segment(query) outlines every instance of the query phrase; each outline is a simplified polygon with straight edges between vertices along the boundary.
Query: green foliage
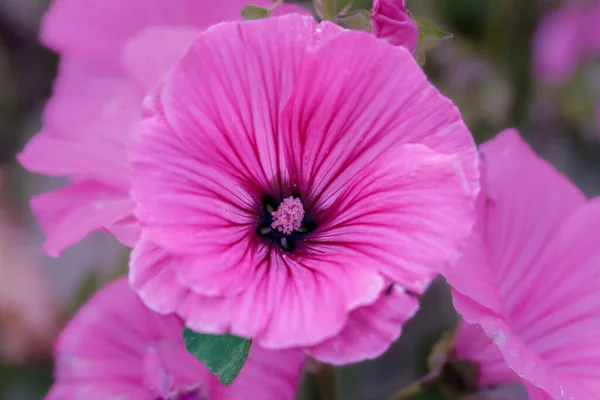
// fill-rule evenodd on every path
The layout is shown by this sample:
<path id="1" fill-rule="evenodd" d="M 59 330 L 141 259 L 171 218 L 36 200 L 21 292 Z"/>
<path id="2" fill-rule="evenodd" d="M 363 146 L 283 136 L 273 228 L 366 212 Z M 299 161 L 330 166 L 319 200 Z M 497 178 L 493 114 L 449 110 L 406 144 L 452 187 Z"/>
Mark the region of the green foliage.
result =
<path id="1" fill-rule="evenodd" d="M 270 16 L 271 9 L 261 7 L 253 5 L 245 5 L 241 12 L 243 20 L 257 20 L 266 18 Z"/>
<path id="2" fill-rule="evenodd" d="M 335 22 L 339 25 L 345 28 L 355 30 L 370 32 L 372 23 L 371 22 L 371 17 L 369 11 L 365 10 L 357 10 L 351 12 L 347 14 L 339 15 L 335 18 Z"/>
<path id="3" fill-rule="evenodd" d="M 443 30 L 432 22 L 426 19 L 420 18 L 413 18 L 418 27 L 419 31 L 419 37 L 415 53 L 416 60 L 422 65 L 425 63 L 425 53 L 428 51 L 438 47 L 443 41 L 453 37 L 453 35 Z"/>
<path id="4" fill-rule="evenodd" d="M 228 334 L 220 335 L 200 334 L 185 327 L 183 334 L 187 350 L 206 366 L 211 372 L 219 377 L 220 383 L 227 385 L 231 385 L 240 372 L 246 361 L 252 342 L 251 340 L 235 336 Z"/>

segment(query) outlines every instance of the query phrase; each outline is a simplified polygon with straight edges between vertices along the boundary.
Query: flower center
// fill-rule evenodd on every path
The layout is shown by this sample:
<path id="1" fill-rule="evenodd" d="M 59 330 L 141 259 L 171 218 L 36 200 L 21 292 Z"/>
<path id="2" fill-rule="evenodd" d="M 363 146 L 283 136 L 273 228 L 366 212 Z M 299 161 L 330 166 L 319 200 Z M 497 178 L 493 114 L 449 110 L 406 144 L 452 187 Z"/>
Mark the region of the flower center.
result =
<path id="1" fill-rule="evenodd" d="M 272 212 L 273 221 L 271 224 L 271 228 L 276 229 L 286 235 L 288 235 L 295 231 L 299 230 L 301 228 L 305 213 L 303 205 L 300 199 L 291 196 L 283 200 L 277 210 Z"/>
<path id="2" fill-rule="evenodd" d="M 308 234 L 316 229 L 316 222 L 310 218 L 310 213 L 306 211 L 302 202 L 300 195 L 296 194 L 288 197 L 279 202 L 269 195 L 264 195 L 262 207 L 258 212 L 259 222 L 256 233 L 264 240 L 267 240 L 276 245 L 280 246 L 284 251 L 291 252 L 303 242 Z"/>

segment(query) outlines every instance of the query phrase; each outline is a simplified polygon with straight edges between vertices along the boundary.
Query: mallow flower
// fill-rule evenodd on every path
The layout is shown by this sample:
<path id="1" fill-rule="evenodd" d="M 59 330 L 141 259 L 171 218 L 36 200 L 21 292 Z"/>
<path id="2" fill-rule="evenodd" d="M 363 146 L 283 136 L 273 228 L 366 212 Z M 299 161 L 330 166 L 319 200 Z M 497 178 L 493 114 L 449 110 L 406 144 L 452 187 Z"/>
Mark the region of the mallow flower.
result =
<path id="1" fill-rule="evenodd" d="M 600 236 L 600 198 L 588 200 L 571 182 L 533 152 L 515 130 L 508 130 L 481 146 L 482 166 L 482 192 L 478 204 L 478 217 L 475 229 L 456 268 L 444 273 L 453 287 L 454 303 L 464 320 L 459 329 L 453 357 L 478 362 L 480 366 L 479 385 L 488 386 L 520 381 L 525 384 L 532 400 L 568 399 L 585 400 L 597 399 L 600 392 L 600 295 L 600 248 L 597 241 Z"/>
<path id="2" fill-rule="evenodd" d="M 311 18 L 292 14 L 266 20 L 217 24 L 202 34 L 145 102 L 144 120 L 139 124 L 133 150 L 132 195 L 142 234 L 130 261 L 130 282 L 148 306 L 162 313 L 178 313 L 192 330 L 217 334 L 226 332 L 249 338 L 262 347 L 275 349 L 302 347 L 319 360 L 340 364 L 379 356 L 400 333 L 402 324 L 418 307 L 417 298 L 444 264 L 453 262 L 474 221 L 473 203 L 479 187 L 476 148 L 456 108 L 429 83 L 409 51 L 363 32 L 345 30 L 329 22 L 318 24 Z"/>
<path id="3" fill-rule="evenodd" d="M 72 400 L 76 399 L 97 400 L 117 399 L 130 400 L 236 400 L 244 398 L 260 400 L 294 400 L 305 357 L 300 350 L 271 351 L 252 346 L 245 366 L 232 386 L 225 386 L 186 350 L 182 336 L 183 322 L 175 315 L 159 315 L 146 308 L 129 286 L 126 279 L 120 279 L 103 288 L 81 309 L 60 335 L 55 346 L 55 382 L 46 397 L 47 400 Z"/>
<path id="4" fill-rule="evenodd" d="M 41 30 L 41 41 L 61 56 L 59 71 L 51 97 L 44 110 L 42 131 L 35 136 L 18 156 L 19 163 L 32 172 L 67 178 L 69 183 L 57 190 L 34 197 L 30 204 L 48 238 L 43 247 L 50 256 L 58 256 L 65 249 L 96 230 L 110 231 L 124 244 L 133 246 L 139 234 L 129 193 L 132 170 L 128 155 L 135 124 L 139 121 L 142 101 L 150 89 L 183 54 L 199 33 L 211 25 L 222 21 L 239 19 L 246 0 L 223 0 L 216 2 L 203 0 L 54 0 L 44 18 Z M 282 3 L 274 13 L 304 12 L 300 6 Z M 271 0 L 257 0 L 258 5 L 272 5 Z"/>
<path id="5" fill-rule="evenodd" d="M 569 2 L 561 8 L 551 12 L 541 20 L 533 37 L 533 63 L 534 73 L 543 81 L 553 84 L 559 84 L 569 78 L 579 65 L 586 61 L 600 57 L 600 12 L 600 1 L 593 0 L 585 2 Z"/>
<path id="6" fill-rule="evenodd" d="M 406 0 L 374 0 L 371 13 L 372 27 L 372 33 L 378 37 L 387 40 L 393 45 L 404 46 L 412 52 L 415 50 L 418 39 L 419 31 L 417 26 L 406 9 Z"/>
<path id="7" fill-rule="evenodd" d="M 34 198 L 31 205 L 48 236 L 44 249 L 54 256 L 96 229 L 108 230 L 129 247 L 137 243 L 132 262 L 131 281 L 147 303 L 160 312 L 201 313 L 188 320 L 189 325 L 207 331 L 233 330 L 248 335 L 266 327 L 266 315 L 285 316 L 270 309 L 276 306 L 295 308 L 289 328 L 285 321 L 273 319 L 276 328 L 270 335 L 293 332 L 284 347 L 295 343 L 320 360 L 341 364 L 379 356 L 400 334 L 402 325 L 417 309 L 416 295 L 422 292 L 443 263 L 455 259 L 457 246 L 474 220 L 469 206 L 478 189 L 475 146 L 455 107 L 428 83 L 406 51 L 390 50 L 383 42 L 368 52 L 374 59 L 360 64 L 358 50 L 346 48 L 345 40 L 329 41 L 327 49 L 318 42 L 348 32 L 328 24 L 317 26 L 311 20 L 294 17 L 284 41 L 272 36 L 277 58 L 270 61 L 263 45 L 244 49 L 253 69 L 244 69 L 238 63 L 232 79 L 266 83 L 218 94 L 237 100 L 259 92 L 270 108 L 245 107 L 223 116 L 228 123 L 278 126 L 277 131 L 253 132 L 268 147 L 260 148 L 260 159 L 278 158 L 277 170 L 266 171 L 264 176 L 272 180 L 270 188 L 247 178 L 244 189 L 254 185 L 250 204 L 261 202 L 251 235 L 245 235 L 233 254 L 247 244 L 257 249 L 239 271 L 231 270 L 232 263 L 221 264 L 241 277 L 249 277 L 249 267 L 260 260 L 271 244 L 276 245 L 274 262 L 287 265 L 271 275 L 261 268 L 252 283 L 265 285 L 265 295 L 257 291 L 257 303 L 251 304 L 251 290 L 245 291 L 247 302 L 237 312 L 258 312 L 254 327 L 248 324 L 249 314 L 239 321 L 243 329 L 227 327 L 236 315 L 219 315 L 219 308 L 236 301 L 243 291 L 206 282 L 209 291 L 181 281 L 180 260 L 200 262 L 194 251 L 173 251 L 140 234 L 140 227 L 129 192 L 135 173 L 129 157 L 143 97 L 180 58 L 204 27 L 221 19 L 236 19 L 244 2 L 225 1 L 207 11 L 201 1 L 146 0 L 102 1 L 54 1 L 42 29 L 42 40 L 62 55 L 60 74 L 44 117 L 44 129 L 25 148 L 18 160 L 34 172 L 67 177 L 71 183 L 61 189 Z M 280 137 L 279 124 L 305 110 L 318 111 L 317 117 L 301 116 L 311 130 L 293 140 L 308 148 L 295 155 L 297 164 L 306 152 L 314 163 L 301 179 L 288 180 L 292 168 Z M 332 69 L 320 71 L 321 90 L 309 89 L 308 66 L 319 72 L 318 57 L 335 61 L 338 51 L 342 56 Z M 261 22 L 250 23 L 255 36 L 286 33 L 283 23 Z M 336 92 L 329 92 L 323 107 L 312 97 L 305 107 L 297 102 L 311 93 L 324 94 L 328 79 L 335 83 L 339 103 L 333 103 Z M 326 260 L 300 269 L 302 243 L 311 238 L 319 246 L 311 248 L 311 258 Z M 302 339 L 304 331 L 295 327 L 309 319 L 302 329 L 310 330 L 313 315 L 332 320 Z M 239 35 L 219 36 L 222 26 L 206 37 L 241 47 Z M 232 54 L 223 47 L 225 58 L 217 57 L 215 67 L 230 72 Z M 242 147 L 229 154 L 219 153 L 226 158 L 247 157 L 248 143 L 233 137 Z M 352 34 L 346 39 L 362 48 L 370 46 L 376 39 Z M 303 85 L 291 84 L 298 79 L 301 59 L 313 59 L 302 72 Z M 403 180 L 394 181 L 385 168 L 402 170 Z M 317 119 L 331 122 L 322 127 L 324 146 L 319 143 Z M 303 11 L 298 6 L 283 4 L 276 12 Z M 212 69 L 209 85 L 222 85 Z M 359 70 L 354 74 L 345 61 L 358 62 Z M 295 103 L 290 101 L 292 85 L 298 87 Z M 321 272 L 313 268 L 328 263 L 334 267 Z M 304 304 L 301 294 L 321 301 Z M 218 235 L 218 231 L 207 229 L 197 234 Z M 391 271 L 379 274 L 373 271 L 380 266 Z M 373 170 L 381 180 L 367 180 Z M 155 98 L 160 89 L 147 101 L 149 110 Z M 349 257 L 349 273 L 341 274 Z M 304 188 L 292 191 L 292 184 L 302 184 Z M 199 268 L 199 275 L 215 272 Z M 216 208 L 225 213 L 236 208 Z M 284 107 L 298 110 L 284 114 Z M 206 300 L 202 310 L 196 302 Z M 293 269 L 288 269 L 289 260 L 294 260 Z M 272 175 L 281 175 L 277 184 Z M 253 75 L 274 72 L 279 75 Z M 362 281 L 363 266 L 367 280 Z"/>

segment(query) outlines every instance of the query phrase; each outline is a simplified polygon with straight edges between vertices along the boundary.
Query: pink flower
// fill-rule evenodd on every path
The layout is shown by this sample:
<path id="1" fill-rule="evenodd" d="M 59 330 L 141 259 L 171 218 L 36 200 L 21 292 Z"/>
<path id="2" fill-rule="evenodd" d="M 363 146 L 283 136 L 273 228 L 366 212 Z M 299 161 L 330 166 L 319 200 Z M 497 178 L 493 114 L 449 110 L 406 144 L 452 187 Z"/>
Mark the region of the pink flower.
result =
<path id="1" fill-rule="evenodd" d="M 0 364 L 24 363 L 35 358 L 46 357 L 50 352 L 52 343 L 57 332 L 57 308 L 50 284 L 35 256 L 35 248 L 30 245 L 28 235 L 13 217 L 16 213 L 6 199 L 9 189 L 6 171 L 3 167 L 0 171 Z"/>
<path id="2" fill-rule="evenodd" d="M 574 71 L 583 61 L 600 56 L 600 26 L 598 22 L 600 18 L 600 1 L 594 0 L 594 2 L 582 3 L 574 2 L 547 15 L 539 25 L 534 36 L 533 45 L 534 52 L 533 57 L 534 71 L 539 78 L 549 83 L 558 84 L 569 78 Z"/>
<path id="3" fill-rule="evenodd" d="M 96 230 L 108 230 L 126 245 L 133 246 L 140 232 L 132 215 L 132 203 L 129 197 L 131 170 L 128 154 L 135 124 L 139 121 L 142 99 L 166 71 L 180 58 L 196 36 L 209 25 L 225 20 L 238 19 L 246 0 L 227 0 L 214 3 L 206 0 L 55 0 L 45 18 L 41 33 L 42 42 L 62 56 L 58 77 L 54 87 L 54 93 L 45 110 L 43 130 L 30 141 L 18 158 L 23 166 L 33 172 L 69 178 L 69 184 L 55 191 L 32 198 L 32 207 L 48 237 L 43 249 L 49 254 L 57 257 L 63 250 Z M 298 5 L 281 5 L 277 12 L 302 11 Z M 258 4 L 273 4 L 268 0 L 261 0 Z"/>
<path id="4" fill-rule="evenodd" d="M 227 332 L 250 338 L 265 348 L 305 347 L 315 358 L 332 363 L 346 363 L 380 355 L 400 333 L 401 327 L 418 306 L 416 296 L 422 293 L 443 264 L 458 257 L 458 247 L 469 232 L 474 218 L 472 204 L 478 189 L 477 156 L 471 137 L 456 108 L 429 83 L 409 52 L 363 32 L 347 31 L 329 23 L 317 24 L 310 18 L 293 15 L 259 21 L 220 24 L 205 32 L 146 102 L 145 119 L 139 127 L 139 139 L 134 146 L 134 179 L 132 192 L 143 235 L 131 258 L 131 283 L 148 305 L 159 312 L 177 312 L 193 330 L 215 333 Z"/>
<path id="5" fill-rule="evenodd" d="M 490 385 L 521 380 L 527 385 L 531 399 L 567 399 L 588 400 L 597 399 L 600 391 L 600 276 L 598 269 L 600 258 L 600 199 L 589 200 L 567 179 L 533 153 L 514 130 L 508 130 L 480 148 L 483 161 L 482 188 L 478 211 L 478 223 L 458 267 L 445 273 L 447 279 L 453 285 L 455 306 L 464 318 L 456 344 L 456 357 L 481 363 L 480 385 Z"/>
<path id="6" fill-rule="evenodd" d="M 600 136 L 600 101 L 599 101 L 596 106 L 596 115 L 595 113 L 596 119 L 596 128 L 598 135 L 599 138 Z"/>
<path id="7" fill-rule="evenodd" d="M 415 50 L 418 39 L 418 28 L 416 24 L 408 13 L 406 7 L 406 0 L 374 0 L 371 14 L 372 20 L 372 31 L 375 36 L 387 40 L 392 44 L 398 46 L 403 46 L 412 52 Z"/>
<path id="8" fill-rule="evenodd" d="M 304 360 L 302 352 L 295 350 L 275 352 L 252 346 L 247 362 L 235 382 L 229 387 L 219 384 L 217 377 L 213 375 L 193 356 L 186 351 L 182 336 L 183 322 L 175 316 L 165 316 L 154 313 L 146 308 L 130 288 L 124 278 L 105 287 L 84 306 L 63 331 L 55 346 L 56 365 L 55 374 L 56 381 L 47 397 L 48 400 L 71 400 L 75 399 L 98 400 L 114 399 L 133 400 L 182 400 L 189 399 L 236 400 L 244 398 L 260 400 L 294 399 Z"/>

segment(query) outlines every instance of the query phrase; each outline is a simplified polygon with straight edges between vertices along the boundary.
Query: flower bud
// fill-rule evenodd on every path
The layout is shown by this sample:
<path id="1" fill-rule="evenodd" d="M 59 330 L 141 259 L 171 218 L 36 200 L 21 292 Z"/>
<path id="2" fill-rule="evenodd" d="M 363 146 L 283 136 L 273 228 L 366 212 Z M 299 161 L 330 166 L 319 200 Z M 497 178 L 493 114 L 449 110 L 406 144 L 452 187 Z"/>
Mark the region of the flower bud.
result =
<path id="1" fill-rule="evenodd" d="M 378 37 L 387 40 L 392 44 L 398 46 L 403 46 L 412 52 L 415 50 L 418 38 L 418 30 L 417 26 L 410 16 L 406 9 L 406 0 L 374 0 L 372 12 L 372 33 Z"/>

